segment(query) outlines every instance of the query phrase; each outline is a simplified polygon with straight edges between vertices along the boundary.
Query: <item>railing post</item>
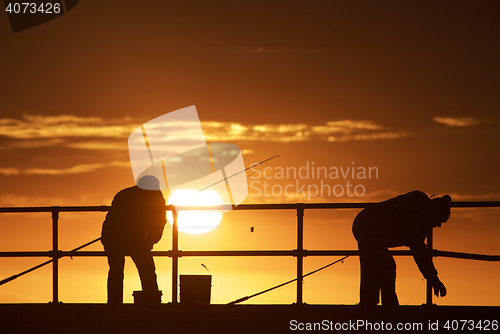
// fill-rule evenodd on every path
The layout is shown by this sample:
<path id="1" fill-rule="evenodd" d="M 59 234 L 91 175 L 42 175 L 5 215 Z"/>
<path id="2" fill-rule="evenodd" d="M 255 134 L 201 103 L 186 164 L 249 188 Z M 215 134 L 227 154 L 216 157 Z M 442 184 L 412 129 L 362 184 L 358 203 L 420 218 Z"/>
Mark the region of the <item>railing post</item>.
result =
<path id="1" fill-rule="evenodd" d="M 426 305 L 428 306 L 432 306 L 433 302 L 433 295 L 432 286 L 429 282 L 429 280 L 427 280 L 426 291 Z M 433 230 L 434 229 L 430 228 L 427 238 L 427 249 L 429 256 L 432 256 L 433 252 Z"/>
<path id="2" fill-rule="evenodd" d="M 178 213 L 174 207 L 172 210 L 173 221 L 172 244 L 172 304 L 177 304 L 178 302 L 177 293 L 178 295 L 178 288 L 177 290 L 178 284 L 178 223 L 177 225 Z"/>
<path id="3" fill-rule="evenodd" d="M 296 305 L 303 305 L 303 283 L 302 285 L 303 277 L 303 227 L 304 207 L 303 203 L 297 203 L 297 296 Z"/>
<path id="4" fill-rule="evenodd" d="M 58 229 L 59 207 L 53 207 L 52 214 L 52 248 L 53 270 L 53 303 L 55 304 L 59 303 L 58 292 L 58 250 L 59 252 L 58 245 Z"/>

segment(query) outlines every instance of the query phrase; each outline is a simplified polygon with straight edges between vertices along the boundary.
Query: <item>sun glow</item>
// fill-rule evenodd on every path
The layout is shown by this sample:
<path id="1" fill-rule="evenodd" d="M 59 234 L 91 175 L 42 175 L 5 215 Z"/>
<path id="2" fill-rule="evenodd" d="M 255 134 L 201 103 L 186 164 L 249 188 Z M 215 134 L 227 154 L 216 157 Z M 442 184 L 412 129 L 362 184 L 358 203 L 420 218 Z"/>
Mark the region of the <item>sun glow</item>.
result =
<path id="1" fill-rule="evenodd" d="M 194 234 L 200 234 L 208 232 L 214 229 L 219 223 L 222 217 L 222 213 L 215 211 L 204 211 L 200 210 L 192 211 L 185 210 L 178 213 L 178 231 Z M 215 190 L 204 190 L 196 193 L 196 190 L 178 189 L 168 198 L 168 205 L 173 204 L 185 206 L 215 206 L 223 204 L 221 199 Z M 173 225 L 173 216 L 171 211 L 167 211 L 167 220 Z"/>

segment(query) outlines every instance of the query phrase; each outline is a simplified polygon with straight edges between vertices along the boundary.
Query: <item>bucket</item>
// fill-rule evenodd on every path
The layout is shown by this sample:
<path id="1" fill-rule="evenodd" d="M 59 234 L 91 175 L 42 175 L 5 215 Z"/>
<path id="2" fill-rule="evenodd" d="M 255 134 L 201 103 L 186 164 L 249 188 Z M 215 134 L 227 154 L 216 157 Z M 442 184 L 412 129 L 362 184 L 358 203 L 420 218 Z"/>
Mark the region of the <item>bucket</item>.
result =
<path id="1" fill-rule="evenodd" d="M 181 305 L 196 306 L 205 306 L 210 305 L 211 287 L 211 275 L 180 275 L 180 301 Z"/>

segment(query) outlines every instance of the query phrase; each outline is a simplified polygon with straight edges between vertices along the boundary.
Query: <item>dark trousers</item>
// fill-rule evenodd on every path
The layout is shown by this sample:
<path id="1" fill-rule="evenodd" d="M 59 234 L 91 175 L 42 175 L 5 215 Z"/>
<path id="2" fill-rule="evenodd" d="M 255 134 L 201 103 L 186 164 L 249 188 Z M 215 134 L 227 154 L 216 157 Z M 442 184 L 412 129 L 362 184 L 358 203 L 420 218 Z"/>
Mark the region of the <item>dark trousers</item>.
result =
<path id="1" fill-rule="evenodd" d="M 379 302 L 379 294 L 382 298 L 382 304 L 386 306 L 395 306 L 399 305 L 398 299 L 395 291 L 396 271 L 396 264 L 387 247 L 370 243 L 366 244 L 362 242 L 358 241 L 358 246 L 360 254 L 361 283 L 360 286 L 360 305 L 369 306 L 376 306 Z"/>
<path id="2" fill-rule="evenodd" d="M 121 251 L 112 251 L 106 250 L 108 260 L 109 268 L 107 286 L 108 295 L 107 304 L 123 304 L 123 285 L 124 273 L 125 255 L 130 255 L 136 266 L 141 280 L 142 289 L 145 293 L 149 293 L 153 294 L 158 292 L 157 277 L 155 271 L 155 264 L 150 250 L 144 250 L 125 253 Z"/>

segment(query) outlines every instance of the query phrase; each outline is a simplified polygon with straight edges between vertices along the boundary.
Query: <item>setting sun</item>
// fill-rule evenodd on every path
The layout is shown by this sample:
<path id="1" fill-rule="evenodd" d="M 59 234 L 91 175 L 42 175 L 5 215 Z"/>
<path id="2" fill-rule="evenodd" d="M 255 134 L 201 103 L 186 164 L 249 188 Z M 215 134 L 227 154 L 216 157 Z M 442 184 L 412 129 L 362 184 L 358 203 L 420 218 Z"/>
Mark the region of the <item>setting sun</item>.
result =
<path id="1" fill-rule="evenodd" d="M 222 217 L 222 213 L 215 211 L 189 211 L 180 211 L 178 215 L 178 227 L 179 231 L 191 234 L 200 234 L 208 232 L 214 229 L 219 223 Z M 185 206 L 214 206 L 223 204 L 221 199 L 215 190 L 205 190 L 198 192 L 194 190 L 178 189 L 168 198 L 168 205 L 173 204 Z M 173 225 L 173 216 L 171 211 L 167 211 L 167 220 Z"/>

